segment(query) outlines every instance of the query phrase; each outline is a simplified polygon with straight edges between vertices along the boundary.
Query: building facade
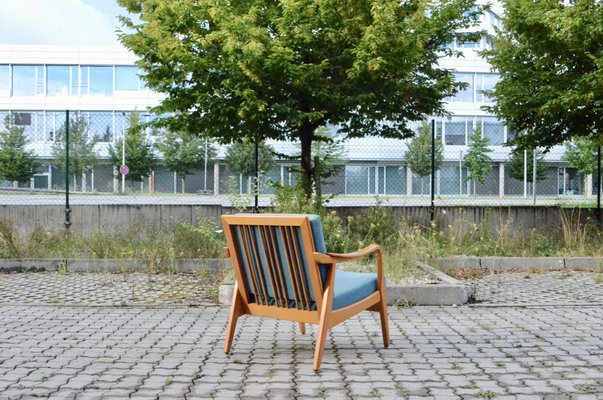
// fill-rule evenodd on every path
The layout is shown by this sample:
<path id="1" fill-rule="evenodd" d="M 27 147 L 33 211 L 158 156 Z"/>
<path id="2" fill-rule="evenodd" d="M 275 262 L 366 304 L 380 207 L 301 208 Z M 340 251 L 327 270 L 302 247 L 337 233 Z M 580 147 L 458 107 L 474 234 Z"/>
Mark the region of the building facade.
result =
<path id="1" fill-rule="evenodd" d="M 88 134 L 97 137 L 96 149 L 102 161 L 98 166 L 76 179 L 76 188 L 81 191 L 111 192 L 120 190 L 116 168 L 108 162 L 108 149 L 126 134 L 132 112 L 138 112 L 143 122 L 155 118 L 148 110 L 159 102 L 162 96 L 149 90 L 141 78 L 133 55 L 121 47 L 84 46 L 44 46 L 0 45 L 0 129 L 4 129 L 4 118 L 11 113 L 16 124 L 23 127 L 42 165 L 33 180 L 24 186 L 41 190 L 62 189 L 65 183 L 62 173 L 54 162 L 53 147 L 58 132 L 65 126 L 66 110 L 70 110 L 71 118 L 82 118 L 87 122 Z M 516 134 L 482 109 L 492 101 L 482 91 L 494 88 L 498 76 L 477 52 L 492 45 L 490 36 L 501 21 L 493 11 L 485 11 L 480 28 L 488 32 L 479 42 L 462 41 L 462 33 L 450 46 L 463 52 L 464 58 L 443 58 L 440 65 L 455 71 L 456 80 L 468 83 L 468 87 L 447 101 L 448 116 L 431 116 L 425 120 L 436 119 L 436 134 L 444 148 L 444 164 L 436 174 L 436 195 L 441 196 L 469 196 L 474 192 L 462 159 L 468 150 L 471 135 L 477 127 L 489 141 L 493 163 L 490 175 L 484 183 L 475 185 L 475 195 L 493 197 L 527 197 L 532 193 L 529 180 L 510 176 L 507 166 L 510 150 L 505 144 Z M 343 141 L 339 148 L 341 156 L 337 173 L 324 184 L 323 192 L 353 196 L 422 196 L 430 193 L 430 177 L 417 177 L 403 162 L 408 141 L 369 137 Z M 147 180 L 129 186 L 129 190 L 148 192 L 195 192 L 221 194 L 234 191 L 247 192 L 250 186 L 250 177 L 231 176 L 223 160 L 226 149 L 218 146 L 216 162 L 202 166 L 183 183 L 158 163 Z M 592 194 L 592 179 L 584 179 L 563 161 L 563 147 L 556 147 L 545 155 L 545 179 L 537 183 L 537 195 L 551 197 Z M 263 180 L 290 184 L 295 180 L 294 163 L 282 161 L 278 167 L 264 174 Z M 280 153 L 294 154 L 299 151 L 294 143 L 270 143 Z M 152 142 L 156 132 L 147 132 Z M 270 192 L 270 185 L 266 184 L 263 191 Z"/>

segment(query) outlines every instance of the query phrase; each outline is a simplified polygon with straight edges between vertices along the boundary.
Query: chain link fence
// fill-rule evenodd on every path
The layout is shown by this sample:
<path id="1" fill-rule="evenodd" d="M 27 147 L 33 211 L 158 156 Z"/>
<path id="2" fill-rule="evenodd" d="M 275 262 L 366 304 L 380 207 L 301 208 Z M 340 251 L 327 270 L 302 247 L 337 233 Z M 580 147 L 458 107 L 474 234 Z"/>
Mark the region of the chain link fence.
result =
<path id="1" fill-rule="evenodd" d="M 320 182 L 321 194 L 332 195 L 329 206 L 371 206 L 377 204 L 401 206 L 430 206 L 432 190 L 435 206 L 576 204 L 595 206 L 600 185 L 596 173 L 584 174 L 565 160 L 566 146 L 558 146 L 545 153 L 541 151 L 516 151 L 503 145 L 514 137 L 514 133 L 493 117 L 455 116 L 434 119 L 437 155 L 432 188 L 431 144 L 411 148 L 412 139 L 400 140 L 371 137 L 341 141 L 333 133 L 334 145 L 315 151 L 331 171 Z M 34 174 L 20 181 L 0 180 L 0 205 L 17 204 L 65 204 L 65 191 L 69 189 L 71 204 L 214 204 L 231 205 L 234 197 L 247 198 L 251 206 L 255 180 L 253 174 L 234 171 L 226 160 L 228 148 L 202 139 L 196 146 L 196 161 L 181 174 L 167 160 L 160 144 L 166 142 L 167 132 L 152 128 L 146 128 L 137 133 L 129 128 L 135 123 L 153 121 L 154 115 L 134 112 L 99 112 L 83 111 L 67 113 L 63 111 L 0 111 L 0 132 L 21 132 L 28 141 L 27 149 L 37 162 Z M 299 164 L 295 159 L 300 147 L 291 143 L 268 143 L 277 155 L 288 155 L 292 158 L 275 157 L 275 163 L 266 171 L 261 172 L 259 188 L 259 205 L 270 205 L 274 192 L 274 184 L 293 185 L 298 181 Z M 477 178 L 470 160 L 476 131 L 478 136 L 486 139 L 488 163 Z M 425 131 L 431 135 L 431 122 L 414 126 L 418 133 Z M 1 151 L 7 153 L 21 151 L 4 141 Z M 68 162 L 66 155 L 66 126 L 69 126 L 70 151 Z M 420 160 L 411 162 L 410 155 L 421 155 Z M 67 178 L 65 167 L 68 163 L 71 169 Z"/>

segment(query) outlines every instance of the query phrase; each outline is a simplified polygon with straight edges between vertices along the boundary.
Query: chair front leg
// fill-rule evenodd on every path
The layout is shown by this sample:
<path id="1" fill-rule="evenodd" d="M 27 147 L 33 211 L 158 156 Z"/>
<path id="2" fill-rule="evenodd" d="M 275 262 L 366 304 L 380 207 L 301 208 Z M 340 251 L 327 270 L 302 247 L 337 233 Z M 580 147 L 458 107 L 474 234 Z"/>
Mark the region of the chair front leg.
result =
<path id="1" fill-rule="evenodd" d="M 317 337 L 314 357 L 313 368 L 315 371 L 319 371 L 324 351 L 326 339 L 331 322 L 334 281 L 335 269 L 332 265 L 327 272 L 327 276 L 320 315 L 319 325 L 317 331 Z"/>
<path id="2" fill-rule="evenodd" d="M 238 288 L 238 284 L 239 283 L 235 282 L 234 289 L 233 298 L 231 306 L 229 319 L 227 327 L 226 336 L 224 346 L 224 352 L 228 353 L 230 352 L 236 328 L 237 321 L 240 316 L 244 314 L 243 299 L 240 294 Z"/>

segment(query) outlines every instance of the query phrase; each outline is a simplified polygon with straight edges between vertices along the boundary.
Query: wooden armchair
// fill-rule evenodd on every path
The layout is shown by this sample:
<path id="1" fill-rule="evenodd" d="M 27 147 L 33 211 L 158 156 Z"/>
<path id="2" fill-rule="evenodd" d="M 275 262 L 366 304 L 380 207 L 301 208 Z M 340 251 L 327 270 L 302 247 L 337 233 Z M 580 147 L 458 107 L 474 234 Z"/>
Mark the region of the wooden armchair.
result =
<path id="1" fill-rule="evenodd" d="M 244 314 L 294 321 L 299 323 L 301 334 L 305 333 L 305 323 L 318 324 L 313 369 L 319 371 L 328 330 L 363 310 L 375 311 L 380 313 L 384 347 L 389 345 L 387 307 L 381 247 L 374 244 L 351 254 L 335 254 L 326 252 L 321 220 L 315 215 L 238 214 L 221 216 L 227 243 L 226 255 L 231 258 L 236 280 L 224 347 L 226 354 L 230 351 L 238 318 Z M 377 253 L 377 274 L 336 271 L 335 265 L 339 262 L 354 260 L 372 253 Z"/>

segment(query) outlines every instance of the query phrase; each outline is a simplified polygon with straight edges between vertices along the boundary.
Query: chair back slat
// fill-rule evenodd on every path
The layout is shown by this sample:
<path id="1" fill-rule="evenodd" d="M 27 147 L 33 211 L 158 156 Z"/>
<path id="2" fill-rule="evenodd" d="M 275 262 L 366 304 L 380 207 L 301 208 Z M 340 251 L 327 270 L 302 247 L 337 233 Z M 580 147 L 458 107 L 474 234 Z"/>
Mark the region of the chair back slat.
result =
<path id="1" fill-rule="evenodd" d="M 311 311 L 316 310 L 322 300 L 322 286 L 320 270 L 313 260 L 314 247 L 310 225 L 307 218 L 300 217 L 285 219 L 278 216 L 274 222 L 270 218 L 252 217 L 243 218 L 235 216 L 223 216 L 228 245 L 234 252 L 231 256 L 239 287 L 250 303 L 255 303 L 259 305 Z"/>
<path id="2" fill-rule="evenodd" d="M 263 247 L 266 251 L 267 261 L 269 268 L 271 285 L 274 289 L 275 302 L 277 306 L 285 307 L 285 302 L 287 298 L 286 284 L 280 270 L 281 266 L 278 258 L 277 247 L 271 227 L 260 226 Z"/>

